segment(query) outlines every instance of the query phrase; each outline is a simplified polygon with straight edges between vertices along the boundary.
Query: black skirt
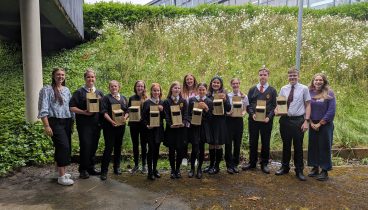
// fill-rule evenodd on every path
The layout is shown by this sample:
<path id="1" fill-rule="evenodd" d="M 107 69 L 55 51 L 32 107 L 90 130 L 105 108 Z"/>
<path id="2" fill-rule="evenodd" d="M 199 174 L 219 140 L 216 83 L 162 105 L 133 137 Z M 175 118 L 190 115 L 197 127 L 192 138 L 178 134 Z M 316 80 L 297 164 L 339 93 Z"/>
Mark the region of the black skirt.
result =
<path id="1" fill-rule="evenodd" d="M 226 143 L 228 138 L 227 126 L 226 121 L 226 116 L 220 116 L 214 115 L 211 120 L 210 122 L 211 132 L 212 134 L 209 142 L 208 143 L 212 145 L 222 145 Z"/>

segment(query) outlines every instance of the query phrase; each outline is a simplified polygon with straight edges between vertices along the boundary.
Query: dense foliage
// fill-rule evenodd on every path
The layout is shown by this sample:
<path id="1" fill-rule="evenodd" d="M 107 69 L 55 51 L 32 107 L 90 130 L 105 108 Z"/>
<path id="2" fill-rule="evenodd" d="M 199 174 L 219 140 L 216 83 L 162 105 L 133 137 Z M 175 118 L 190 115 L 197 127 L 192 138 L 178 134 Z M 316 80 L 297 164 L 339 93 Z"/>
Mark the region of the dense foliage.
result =
<path id="1" fill-rule="evenodd" d="M 296 16 L 298 13 L 298 7 L 271 7 L 259 6 L 251 4 L 247 4 L 240 6 L 226 6 L 214 4 L 203 4 L 197 7 L 192 8 L 188 8 L 168 6 L 165 7 L 137 5 L 128 4 L 99 2 L 95 4 L 84 4 L 84 22 L 87 38 L 96 37 L 96 33 L 93 33 L 93 30 L 102 26 L 104 21 L 120 23 L 124 25 L 133 27 L 136 23 L 150 21 L 162 18 L 172 18 L 181 17 L 189 15 L 194 15 L 199 17 L 204 16 L 217 16 L 222 14 L 233 15 L 245 13 L 252 17 L 261 13 L 265 10 L 273 14 L 290 14 Z M 352 17 L 353 19 L 364 20 L 368 20 L 368 2 L 365 2 L 348 5 L 343 5 L 320 10 L 310 9 L 304 9 L 304 15 L 311 15 L 315 17 L 320 17 L 326 15 L 332 15 Z"/>

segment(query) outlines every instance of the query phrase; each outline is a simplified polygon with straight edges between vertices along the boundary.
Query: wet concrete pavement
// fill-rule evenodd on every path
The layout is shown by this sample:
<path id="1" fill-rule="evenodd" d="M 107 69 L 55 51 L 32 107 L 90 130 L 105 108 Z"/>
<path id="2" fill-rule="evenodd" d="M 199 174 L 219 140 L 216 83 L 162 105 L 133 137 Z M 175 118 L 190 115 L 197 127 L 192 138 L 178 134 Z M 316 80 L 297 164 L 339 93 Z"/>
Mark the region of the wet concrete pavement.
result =
<path id="1" fill-rule="evenodd" d="M 91 177 L 85 180 L 77 179 L 78 173 L 74 172 L 73 175 L 75 182 L 74 186 L 64 186 L 58 185 L 53 177 L 53 166 L 42 168 L 28 167 L 10 177 L 0 179 L 0 209 L 69 209 L 154 209 L 158 207 L 161 209 L 190 209 L 188 205 L 174 197 L 163 200 L 165 195 L 158 192 L 154 192 L 141 189 L 110 179 L 106 181 L 102 181 L 97 177 Z"/>
<path id="2" fill-rule="evenodd" d="M 183 179 L 171 180 L 168 173 L 163 172 L 162 178 L 154 181 L 147 180 L 145 175 L 138 173 L 133 175 L 126 173 L 120 176 L 110 175 L 108 181 L 104 182 L 100 181 L 98 177 L 92 177 L 86 180 L 77 180 L 73 187 L 64 187 L 57 184 L 55 180 L 50 178 L 52 166 L 40 168 L 28 167 L 10 177 L 0 179 L 0 209 L 190 209 L 319 209 L 368 209 L 368 166 L 354 166 L 336 167 L 330 173 L 330 179 L 324 183 L 311 178 L 304 182 L 297 180 L 293 171 L 286 175 L 280 176 L 262 174 L 260 170 L 241 172 L 240 174 L 230 175 L 223 170 L 217 175 L 205 175 L 201 180 L 194 178 L 189 179 L 183 168 L 182 173 Z M 277 169 L 273 166 L 272 171 Z"/>

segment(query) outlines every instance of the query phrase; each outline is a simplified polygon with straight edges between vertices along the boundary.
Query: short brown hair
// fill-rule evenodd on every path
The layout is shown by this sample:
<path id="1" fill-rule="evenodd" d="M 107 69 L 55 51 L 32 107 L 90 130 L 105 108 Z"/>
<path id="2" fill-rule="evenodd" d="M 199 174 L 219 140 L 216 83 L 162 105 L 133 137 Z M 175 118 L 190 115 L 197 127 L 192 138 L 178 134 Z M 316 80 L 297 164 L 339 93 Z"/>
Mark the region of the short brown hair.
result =
<path id="1" fill-rule="evenodd" d="M 288 74 L 295 73 L 297 73 L 299 76 L 299 72 L 298 69 L 294 66 L 292 67 L 290 67 L 288 71 Z"/>
<path id="2" fill-rule="evenodd" d="M 268 68 L 264 67 L 260 68 L 262 69 L 259 69 L 258 73 L 262 71 L 266 71 L 269 76 L 270 74 L 270 70 Z"/>

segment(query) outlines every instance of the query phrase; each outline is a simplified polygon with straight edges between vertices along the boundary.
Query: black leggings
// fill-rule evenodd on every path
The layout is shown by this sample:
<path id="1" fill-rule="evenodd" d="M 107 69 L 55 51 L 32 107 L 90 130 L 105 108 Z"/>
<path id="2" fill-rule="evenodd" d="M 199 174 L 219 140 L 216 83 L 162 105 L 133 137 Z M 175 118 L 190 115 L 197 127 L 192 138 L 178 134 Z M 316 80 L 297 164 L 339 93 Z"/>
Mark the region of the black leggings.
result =
<path id="1" fill-rule="evenodd" d="M 105 146 L 101 165 L 101 172 L 106 172 L 108 171 L 108 167 L 111 159 L 111 154 L 113 150 L 114 152 L 114 163 L 113 165 L 114 169 L 120 168 L 121 156 L 122 145 L 124 133 L 125 131 L 125 124 L 124 126 L 120 126 L 115 128 L 109 127 L 104 128 L 103 131 L 104 138 L 105 142 Z"/>
<path id="2" fill-rule="evenodd" d="M 192 148 L 191 157 L 190 162 L 191 160 L 191 169 L 193 170 L 195 167 L 195 160 L 198 159 L 198 168 L 201 170 L 204 159 L 204 153 L 205 147 L 204 143 L 200 143 L 198 144 L 192 144 Z"/>
<path id="3" fill-rule="evenodd" d="M 181 148 L 169 147 L 169 158 L 171 169 L 172 172 L 177 171 L 177 172 L 180 171 L 180 165 L 181 165 L 184 154 L 184 148 Z M 175 157 L 176 154 L 176 159 Z"/>
<path id="4" fill-rule="evenodd" d="M 133 146 L 133 154 L 135 166 L 138 166 L 139 160 L 139 139 L 140 141 L 141 149 L 142 161 L 142 165 L 146 165 L 147 155 L 147 146 L 148 142 L 147 142 L 143 126 L 137 125 L 139 126 L 130 126 L 130 130 L 131 138 Z"/>
<path id="5" fill-rule="evenodd" d="M 60 118 L 48 118 L 49 124 L 53 132 L 52 140 L 55 148 L 55 151 L 54 158 L 56 162 L 58 167 L 62 167 L 66 166 L 70 164 L 71 154 L 71 130 L 72 122 L 71 118 L 62 119 Z"/>
<path id="6" fill-rule="evenodd" d="M 159 156 L 159 153 L 160 143 L 153 142 L 153 140 L 148 140 L 148 150 L 147 157 L 148 173 L 151 174 L 155 171 L 157 170 L 157 164 Z"/>

